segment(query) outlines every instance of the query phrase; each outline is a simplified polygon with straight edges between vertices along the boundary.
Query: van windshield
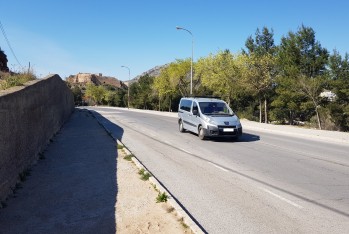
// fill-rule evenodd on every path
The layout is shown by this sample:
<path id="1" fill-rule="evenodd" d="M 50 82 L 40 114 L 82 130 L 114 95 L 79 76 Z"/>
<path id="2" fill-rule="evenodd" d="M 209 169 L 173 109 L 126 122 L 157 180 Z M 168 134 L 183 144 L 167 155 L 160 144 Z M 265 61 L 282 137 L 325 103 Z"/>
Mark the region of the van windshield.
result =
<path id="1" fill-rule="evenodd" d="M 201 112 L 202 113 L 206 115 L 234 115 L 234 114 L 227 105 L 223 102 L 199 102 L 199 104 Z"/>

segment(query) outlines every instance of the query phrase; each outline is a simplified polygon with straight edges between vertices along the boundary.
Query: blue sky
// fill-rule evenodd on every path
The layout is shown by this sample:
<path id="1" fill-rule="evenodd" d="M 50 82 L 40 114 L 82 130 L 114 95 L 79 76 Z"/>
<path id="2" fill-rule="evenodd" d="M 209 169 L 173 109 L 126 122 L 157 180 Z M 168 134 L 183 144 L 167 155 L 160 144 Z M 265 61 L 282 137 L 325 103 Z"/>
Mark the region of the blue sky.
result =
<path id="1" fill-rule="evenodd" d="M 36 74 L 41 77 L 51 73 L 58 73 L 62 78 L 81 72 L 100 73 L 126 81 L 128 77 L 128 69 L 120 67 L 124 65 L 130 68 L 132 78 L 156 66 L 172 62 L 176 59 L 182 59 L 191 57 L 191 35 L 174 27 L 181 26 L 191 31 L 194 37 L 194 61 L 211 53 L 226 49 L 236 53 L 240 51 L 249 35 L 254 35 L 257 28 L 268 27 L 274 30 L 275 43 L 279 45 L 280 39 L 290 31 L 295 32 L 302 24 L 313 28 L 316 33 L 316 39 L 331 52 L 336 48 L 343 55 L 349 51 L 349 13 L 349 1 L 300 0 L 286 1 L 281 0 L 249 1 L 217 0 L 213 1 L 201 0 L 174 0 L 170 1 L 160 0 L 62 0 L 58 1 L 48 0 L 0 0 L 1 11 L 0 19 L 16 56 L 23 67 L 28 68 L 29 61 Z M 0 47 L 7 54 L 11 70 L 21 70 L 0 31 Z"/>

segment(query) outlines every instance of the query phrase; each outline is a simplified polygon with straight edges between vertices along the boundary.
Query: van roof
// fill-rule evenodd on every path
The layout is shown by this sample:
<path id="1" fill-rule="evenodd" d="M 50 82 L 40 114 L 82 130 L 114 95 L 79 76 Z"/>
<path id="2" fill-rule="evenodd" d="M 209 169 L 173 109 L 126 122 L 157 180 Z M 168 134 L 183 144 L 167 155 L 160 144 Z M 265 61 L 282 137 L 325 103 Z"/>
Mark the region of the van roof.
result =
<path id="1" fill-rule="evenodd" d="M 199 102 L 224 102 L 224 101 L 216 97 L 184 97 L 181 99 L 196 100 Z"/>

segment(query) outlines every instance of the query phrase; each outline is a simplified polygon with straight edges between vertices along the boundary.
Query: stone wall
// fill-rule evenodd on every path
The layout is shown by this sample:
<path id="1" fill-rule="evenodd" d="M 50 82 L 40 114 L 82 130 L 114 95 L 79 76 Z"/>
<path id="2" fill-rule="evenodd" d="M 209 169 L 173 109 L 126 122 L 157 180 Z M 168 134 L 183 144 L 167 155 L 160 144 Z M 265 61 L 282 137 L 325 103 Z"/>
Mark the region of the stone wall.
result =
<path id="1" fill-rule="evenodd" d="M 45 147 L 49 141 L 69 117 L 74 109 L 74 105 L 73 94 L 62 79 L 57 75 L 52 75 L 41 80 L 30 81 L 23 86 L 15 87 L 0 92 L 0 201 L 2 201 L 12 192 L 20 178 L 19 175 L 26 171 L 39 158 L 39 154 Z"/>

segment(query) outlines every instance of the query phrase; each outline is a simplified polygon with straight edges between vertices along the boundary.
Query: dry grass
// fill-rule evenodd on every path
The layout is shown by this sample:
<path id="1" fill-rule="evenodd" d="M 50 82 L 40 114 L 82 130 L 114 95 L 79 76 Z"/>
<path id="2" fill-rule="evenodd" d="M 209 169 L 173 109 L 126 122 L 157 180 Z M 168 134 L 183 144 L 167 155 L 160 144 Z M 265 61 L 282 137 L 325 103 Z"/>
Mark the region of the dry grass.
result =
<path id="1" fill-rule="evenodd" d="M 29 81 L 37 79 L 33 72 L 14 73 L 8 73 L 0 72 L 0 90 L 4 90 L 15 86 L 20 86 Z"/>

